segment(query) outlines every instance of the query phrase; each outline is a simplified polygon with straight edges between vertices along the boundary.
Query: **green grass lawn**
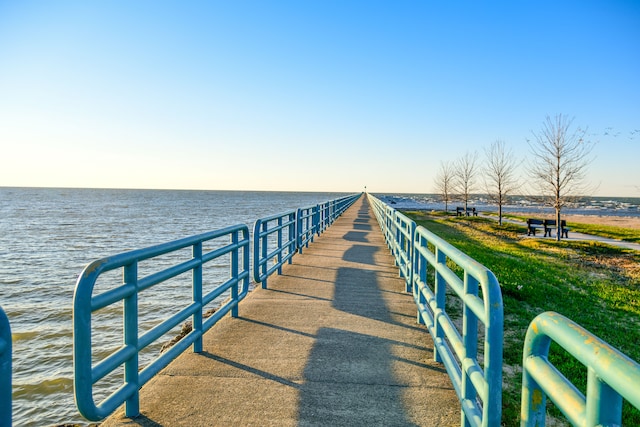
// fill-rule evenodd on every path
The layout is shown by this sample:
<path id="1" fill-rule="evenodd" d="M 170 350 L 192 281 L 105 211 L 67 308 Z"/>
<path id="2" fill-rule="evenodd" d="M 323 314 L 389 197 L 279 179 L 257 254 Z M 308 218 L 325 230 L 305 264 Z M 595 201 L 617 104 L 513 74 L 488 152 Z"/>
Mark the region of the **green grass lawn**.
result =
<path id="1" fill-rule="evenodd" d="M 640 294 L 640 253 L 599 243 L 523 238 L 527 227 L 508 223 L 499 226 L 495 220 L 480 218 L 430 216 L 416 212 L 405 212 L 413 219 L 492 270 L 501 284 L 504 304 L 504 353 L 503 424 L 507 426 L 519 426 L 523 340 L 529 324 L 535 316 L 545 311 L 555 311 L 571 319 L 636 361 L 640 361 Z M 587 369 L 554 343 L 549 358 L 582 392 L 586 392 Z M 623 425 L 640 425 L 640 412 L 625 402 L 623 410 Z M 549 416 L 563 418 L 558 410 L 551 406 Z M 618 235 L 630 235 L 638 231 L 621 229 Z"/>

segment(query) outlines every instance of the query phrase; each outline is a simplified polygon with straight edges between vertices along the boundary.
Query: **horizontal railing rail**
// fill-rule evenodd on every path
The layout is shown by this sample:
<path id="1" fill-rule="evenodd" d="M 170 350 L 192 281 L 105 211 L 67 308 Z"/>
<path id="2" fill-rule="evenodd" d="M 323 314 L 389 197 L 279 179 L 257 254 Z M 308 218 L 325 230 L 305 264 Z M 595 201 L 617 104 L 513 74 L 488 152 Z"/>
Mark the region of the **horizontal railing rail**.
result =
<path id="1" fill-rule="evenodd" d="M 81 414 L 90 421 L 100 421 L 125 402 L 125 415 L 130 417 L 139 415 L 139 388 L 193 343 L 193 352 L 202 352 L 202 334 L 230 311 L 233 317 L 238 315 L 238 304 L 249 291 L 249 231 L 246 225 L 237 225 L 222 229 L 147 248 L 128 252 L 94 261 L 85 268 L 79 277 L 75 288 L 73 318 L 74 340 L 74 384 L 76 404 Z M 177 276 L 191 271 L 192 281 L 191 288 L 192 302 L 177 313 L 162 321 L 139 336 L 139 299 L 143 298 L 142 291 Z M 93 352 L 92 314 L 115 304 L 123 306 L 123 342 L 113 344 L 120 347 L 94 364 L 92 359 L 100 357 Z M 142 369 L 139 363 L 139 352 L 190 317 L 192 321 L 192 331 Z M 138 266 L 141 261 L 154 259 L 159 256 L 191 248 L 192 258 L 142 278 L 138 272 Z M 203 271 L 207 263 L 224 256 L 229 260 L 229 277 L 206 294 L 203 294 Z M 114 371 L 124 369 L 123 384 L 99 404 L 93 398 L 94 385 Z M 112 270 L 123 270 L 123 283 L 114 285 L 102 293 L 92 294 L 99 275 Z M 220 306 L 214 314 L 203 321 L 203 308 L 226 293 L 230 293 L 230 298 Z M 217 248 L 205 251 L 210 245 Z M 223 239 L 229 239 L 229 243 L 224 244 Z"/>
<path id="2" fill-rule="evenodd" d="M 12 426 L 12 340 L 10 322 L 1 306 L 0 309 L 0 426 Z"/>
<path id="3" fill-rule="evenodd" d="M 416 302 L 419 323 L 425 324 L 434 341 L 434 358 L 445 365 L 461 403 L 463 426 L 499 426 L 501 421 L 502 391 L 503 304 L 500 288 L 497 280 L 491 271 L 446 242 L 389 206 L 374 196 L 369 195 L 375 214 L 389 247 Z M 462 315 L 461 322 L 453 322 L 454 314 L 448 311 L 450 295 L 457 295 Z M 483 327 L 484 337 L 479 348 L 479 326 Z"/>
<path id="4" fill-rule="evenodd" d="M 298 243 L 298 237 L 296 233 L 296 211 L 292 211 L 259 219 L 255 222 L 253 238 L 254 246 L 254 260 L 253 264 L 254 280 L 258 283 L 262 283 L 263 288 L 267 288 L 267 278 L 276 270 L 280 275 L 282 266 L 285 262 L 290 262 L 295 253 Z M 268 266 L 270 262 L 273 266 Z"/>
<path id="5" fill-rule="evenodd" d="M 546 416 L 546 396 L 556 405 L 573 425 L 588 426 L 622 426 L 622 404 L 624 399 L 636 408 L 640 409 L 640 365 L 577 324 L 558 313 L 547 312 L 539 315 L 531 322 L 526 334 L 523 356 L 523 372 L 521 418 L 521 427 L 545 426 Z M 571 383 L 548 359 L 551 341 L 555 342 L 587 368 L 587 379 L 586 396 Z"/>

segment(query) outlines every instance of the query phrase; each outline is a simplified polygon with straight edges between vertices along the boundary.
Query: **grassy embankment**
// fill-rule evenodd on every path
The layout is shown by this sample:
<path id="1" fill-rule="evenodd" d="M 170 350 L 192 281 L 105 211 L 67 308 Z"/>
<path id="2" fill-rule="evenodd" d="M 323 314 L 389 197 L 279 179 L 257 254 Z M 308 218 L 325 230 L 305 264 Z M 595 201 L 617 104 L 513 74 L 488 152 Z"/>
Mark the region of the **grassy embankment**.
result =
<path id="1" fill-rule="evenodd" d="M 503 424 L 507 426 L 519 425 L 523 340 L 529 324 L 536 315 L 545 311 L 553 311 L 563 314 L 612 345 L 636 361 L 640 361 L 640 286 L 640 253 L 593 242 L 560 241 L 538 238 L 523 238 L 527 227 L 509 223 L 500 226 L 491 219 L 430 216 L 416 212 L 408 212 L 410 217 L 492 270 L 501 284 L 504 304 L 504 349 Z M 549 358 L 582 392 L 586 392 L 586 368 L 557 345 L 553 343 Z M 623 425 L 640 425 L 640 412 L 625 402 L 623 409 Z M 572 230 L 592 233 L 601 227 L 570 224 Z M 638 230 L 609 230 L 617 236 L 629 236 L 639 238 Z M 550 407 L 550 416 L 563 418 L 555 407 Z"/>

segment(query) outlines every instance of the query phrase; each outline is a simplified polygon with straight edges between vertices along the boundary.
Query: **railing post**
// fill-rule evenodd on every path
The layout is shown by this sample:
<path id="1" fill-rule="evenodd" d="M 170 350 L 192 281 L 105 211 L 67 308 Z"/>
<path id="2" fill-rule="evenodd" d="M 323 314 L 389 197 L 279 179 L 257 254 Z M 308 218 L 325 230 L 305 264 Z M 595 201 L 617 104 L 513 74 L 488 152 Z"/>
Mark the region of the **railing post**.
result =
<path id="1" fill-rule="evenodd" d="M 302 215 L 301 210 L 299 207 L 296 211 L 296 239 L 298 251 L 298 253 L 302 254 L 303 252 L 303 243 L 302 238 L 303 230 Z"/>
<path id="2" fill-rule="evenodd" d="M 588 367 L 588 375 L 586 401 L 586 425 L 605 425 L 609 426 L 622 425 L 622 408 L 623 400 L 621 395 L 598 377 L 593 367 Z"/>
<path id="3" fill-rule="evenodd" d="M 416 249 L 416 245 L 414 243 L 414 261 L 416 264 L 416 268 L 414 274 L 418 274 L 419 280 L 423 283 L 427 284 L 428 262 Z M 427 304 L 426 299 L 419 287 L 416 279 L 414 275 L 412 291 L 415 299 L 417 294 L 418 309 L 417 310 L 417 320 L 418 324 L 425 325 L 425 322 L 420 311 L 420 305 L 424 305 Z M 426 239 L 420 235 L 421 242 L 421 246 L 426 246 Z M 417 234 L 414 234 L 414 239 L 416 238 Z"/>
<path id="4" fill-rule="evenodd" d="M 313 224 L 314 228 L 313 230 L 316 235 L 319 236 L 320 234 L 320 204 L 317 204 L 314 208 L 313 220 Z"/>
<path id="5" fill-rule="evenodd" d="M 12 423 L 12 340 L 9 320 L 2 308 L 0 308 L 0 425 L 10 427 Z"/>
<path id="6" fill-rule="evenodd" d="M 550 348 L 551 340 L 549 336 L 531 333 L 531 325 L 525 336 L 523 355 L 523 371 L 521 401 L 521 427 L 529 427 L 544 426 L 546 422 L 546 395 L 539 384 L 532 376 L 527 368 L 527 357 L 547 357 Z M 537 320 L 537 317 L 532 323 Z"/>
<path id="7" fill-rule="evenodd" d="M 202 263 L 202 242 L 198 242 L 192 248 L 193 258 L 199 261 L 198 266 L 193 269 L 192 286 L 193 302 L 199 306 L 199 310 L 192 315 L 192 321 L 193 329 L 199 337 L 193 342 L 193 352 L 200 353 L 203 351 L 202 328 L 203 328 L 202 321 L 202 274 L 203 270 Z"/>
<path id="8" fill-rule="evenodd" d="M 238 308 L 239 302 L 238 298 L 239 294 L 238 290 L 239 284 L 239 250 L 237 246 L 239 242 L 239 238 L 238 237 L 239 231 L 234 231 L 231 235 L 231 241 L 234 247 L 235 247 L 231 253 L 231 270 L 230 275 L 233 280 L 235 280 L 235 284 L 231 288 L 231 298 L 234 303 L 231 309 L 231 316 L 235 318 L 238 317 Z"/>
<path id="9" fill-rule="evenodd" d="M 137 278 L 138 272 L 138 265 L 136 261 L 124 267 L 124 280 L 125 284 L 131 284 L 136 288 L 136 292 L 132 292 L 132 294 L 124 299 L 124 344 L 137 350 L 125 361 L 124 366 L 125 384 L 134 384 L 135 390 L 131 396 L 126 399 L 125 404 L 125 415 L 130 418 L 139 415 L 139 380 L 138 369 L 139 365 L 138 342 L 138 282 Z"/>
<path id="10" fill-rule="evenodd" d="M 464 303 L 463 312 L 462 336 L 464 351 L 464 357 L 477 360 L 478 340 L 478 319 L 474 312 L 470 309 L 468 305 Z M 461 381 L 461 395 L 462 399 L 471 402 L 475 402 L 477 397 L 477 392 L 466 369 L 461 369 L 462 376 Z M 478 295 L 478 280 L 466 272 L 464 273 L 464 294 Z M 463 424 L 471 426 L 467 416 L 463 410 L 461 413 Z"/>
<path id="11" fill-rule="evenodd" d="M 262 228 L 261 232 L 263 235 L 261 238 L 261 254 L 260 258 L 265 261 L 268 251 L 268 236 L 266 232 L 268 229 L 266 221 L 261 224 Z M 261 266 L 262 273 L 261 275 L 265 277 L 262 281 L 262 288 L 265 289 L 267 288 L 267 279 L 268 281 L 267 274 L 268 267 L 265 262 Z"/>
<path id="12" fill-rule="evenodd" d="M 416 223 L 413 221 L 410 222 L 410 235 L 408 239 L 408 243 L 409 275 L 408 279 L 406 282 L 406 287 L 405 292 L 411 292 L 413 284 L 413 275 L 415 274 L 414 265 L 414 258 L 415 254 L 414 249 L 414 240 L 416 227 Z"/>
<path id="13" fill-rule="evenodd" d="M 290 243 L 289 250 L 288 254 L 291 254 L 295 252 L 297 248 L 297 237 L 295 239 L 297 226 L 296 222 L 296 214 L 292 212 L 289 216 L 288 236 L 288 240 Z M 288 260 L 288 264 L 292 264 L 292 257 L 290 256 Z M 294 237 L 292 240 L 292 236 Z"/>
<path id="14" fill-rule="evenodd" d="M 277 254 L 277 262 L 279 266 L 277 271 L 279 276 L 282 274 L 282 236 L 283 238 L 282 226 L 283 222 L 282 221 L 282 217 L 279 217 L 278 220 L 277 242 L 278 253 Z"/>
<path id="15" fill-rule="evenodd" d="M 445 302 L 446 292 L 446 281 L 436 267 L 435 276 L 434 291 L 436 303 L 436 307 L 434 310 L 434 318 L 435 334 L 434 341 L 444 340 L 445 336 L 443 328 L 440 322 L 440 316 L 446 312 Z M 436 247 L 436 261 L 437 265 L 446 265 L 446 254 Z M 443 361 L 436 346 L 434 346 L 434 361 L 441 363 Z"/>

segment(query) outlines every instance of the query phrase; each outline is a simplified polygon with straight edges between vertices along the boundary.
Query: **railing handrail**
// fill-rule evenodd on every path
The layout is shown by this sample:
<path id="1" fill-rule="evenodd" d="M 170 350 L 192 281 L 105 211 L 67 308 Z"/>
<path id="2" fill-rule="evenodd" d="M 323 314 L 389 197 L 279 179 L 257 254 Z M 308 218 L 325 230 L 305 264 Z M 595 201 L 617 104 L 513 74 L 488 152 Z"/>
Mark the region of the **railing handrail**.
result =
<path id="1" fill-rule="evenodd" d="M 546 312 L 537 316 L 531 323 L 526 334 L 523 355 L 523 373 L 521 415 L 521 427 L 530 427 L 544 425 L 546 413 L 546 397 L 548 396 L 573 425 L 604 426 L 617 426 L 622 424 L 622 398 L 640 410 L 640 365 L 610 345 L 569 319 L 555 312 Z M 548 359 L 550 344 L 553 340 L 587 368 L 587 392 L 586 396 L 558 371 Z"/>
<path id="2" fill-rule="evenodd" d="M 10 427 L 12 423 L 12 340 L 10 322 L 1 306 L 0 309 L 0 425 Z"/>
<path id="3" fill-rule="evenodd" d="M 124 402 L 126 417 L 139 415 L 139 388 L 193 343 L 194 352 L 202 352 L 202 335 L 229 311 L 236 317 L 238 303 L 247 294 L 249 287 L 249 231 L 247 225 L 236 225 L 221 229 L 150 247 L 127 252 L 97 260 L 89 264 L 80 275 L 75 288 L 73 317 L 74 333 L 74 384 L 76 403 L 81 415 L 92 421 L 102 420 Z M 138 292 L 190 270 L 193 271 L 193 300 L 191 304 L 140 336 L 138 332 Z M 121 348 L 92 366 L 91 318 L 94 311 L 120 301 L 124 302 L 124 342 Z M 140 371 L 138 352 L 183 322 L 192 316 L 192 332 Z M 138 278 L 138 262 L 189 247 L 193 250 L 192 259 L 143 278 Z M 231 257 L 229 278 L 206 295 L 202 295 L 202 268 L 207 262 L 227 254 Z M 110 396 L 97 405 L 93 398 L 93 385 L 120 366 L 124 366 L 125 373 L 124 384 Z M 94 286 L 100 274 L 120 268 L 124 269 L 124 284 L 93 297 Z M 203 307 L 227 291 L 231 291 L 231 298 L 203 323 Z M 226 236 L 232 241 L 225 246 L 203 253 L 203 243 Z M 242 256 L 243 266 L 238 265 Z"/>
<path id="4" fill-rule="evenodd" d="M 369 193 L 376 217 L 401 273 L 412 290 L 417 307 L 419 321 L 426 325 L 434 341 L 434 360 L 444 363 L 461 403 L 463 426 L 499 426 L 501 421 L 502 399 L 503 304 L 500 288 L 497 280 L 491 271 L 442 239 L 395 210 Z M 463 303 L 462 335 L 447 313 L 445 304 L 447 288 L 453 290 Z M 478 320 L 485 328 L 483 367 L 478 362 Z M 464 271 L 462 280 L 446 265 L 447 260 L 456 264 Z M 429 265 L 435 271 L 433 292 L 427 282 L 427 269 Z M 482 290 L 482 299 L 477 293 Z M 482 404 L 477 403 L 480 396 Z"/>

